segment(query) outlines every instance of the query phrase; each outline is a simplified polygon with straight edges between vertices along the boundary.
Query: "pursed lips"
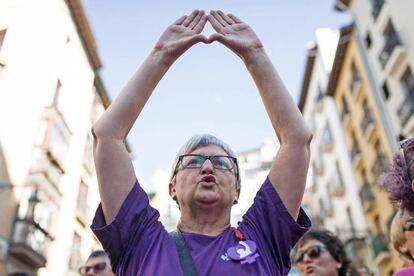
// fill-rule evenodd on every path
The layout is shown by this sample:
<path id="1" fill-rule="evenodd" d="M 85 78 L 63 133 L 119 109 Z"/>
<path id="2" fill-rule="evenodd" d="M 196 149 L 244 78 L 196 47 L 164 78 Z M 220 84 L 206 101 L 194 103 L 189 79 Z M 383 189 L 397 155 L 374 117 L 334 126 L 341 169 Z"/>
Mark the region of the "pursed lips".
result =
<path id="1" fill-rule="evenodd" d="M 215 177 L 211 175 L 206 175 L 208 176 L 203 176 L 199 182 L 199 183 L 201 182 L 212 183 L 216 183 L 216 179 Z"/>

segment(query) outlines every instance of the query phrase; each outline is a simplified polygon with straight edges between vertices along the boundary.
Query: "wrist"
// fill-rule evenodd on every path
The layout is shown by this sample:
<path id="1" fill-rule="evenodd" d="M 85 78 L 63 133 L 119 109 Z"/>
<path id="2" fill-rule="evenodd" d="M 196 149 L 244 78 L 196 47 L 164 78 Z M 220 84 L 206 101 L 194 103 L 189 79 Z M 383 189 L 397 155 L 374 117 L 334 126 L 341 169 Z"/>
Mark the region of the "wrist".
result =
<path id="1" fill-rule="evenodd" d="M 256 47 L 246 52 L 242 57 L 242 59 L 246 66 L 248 67 L 255 64 L 261 60 L 262 60 L 265 58 L 267 58 L 267 55 L 264 48 L 262 47 Z"/>
<path id="2" fill-rule="evenodd" d="M 168 70 L 170 66 L 174 63 L 175 59 L 174 59 L 169 55 L 168 55 L 167 51 L 161 49 L 155 48 L 151 51 L 150 56 L 150 57 L 154 62 L 160 64 L 163 69 Z"/>

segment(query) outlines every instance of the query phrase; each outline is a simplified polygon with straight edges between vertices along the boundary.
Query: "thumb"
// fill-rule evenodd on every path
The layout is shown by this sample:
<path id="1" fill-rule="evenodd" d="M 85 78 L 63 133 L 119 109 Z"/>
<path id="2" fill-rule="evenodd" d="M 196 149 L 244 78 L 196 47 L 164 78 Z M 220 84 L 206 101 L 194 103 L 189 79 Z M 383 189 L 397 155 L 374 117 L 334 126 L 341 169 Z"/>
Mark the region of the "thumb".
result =
<path id="1" fill-rule="evenodd" d="M 199 42 L 208 43 L 208 41 L 207 37 L 201 34 L 199 34 L 192 36 L 189 40 L 189 42 L 192 46 L 193 45 Z"/>
<path id="2" fill-rule="evenodd" d="M 217 41 L 225 45 L 227 44 L 227 42 L 225 38 L 222 34 L 218 33 L 215 33 L 211 35 L 208 39 L 208 43 L 213 43 L 211 42 Z"/>

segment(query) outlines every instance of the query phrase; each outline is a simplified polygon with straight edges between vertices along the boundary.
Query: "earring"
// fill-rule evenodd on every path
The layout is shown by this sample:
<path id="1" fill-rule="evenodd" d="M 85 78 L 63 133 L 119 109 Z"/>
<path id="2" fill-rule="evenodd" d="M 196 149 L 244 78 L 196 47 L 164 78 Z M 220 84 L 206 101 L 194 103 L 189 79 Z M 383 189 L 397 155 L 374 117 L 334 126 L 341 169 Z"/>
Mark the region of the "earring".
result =
<path id="1" fill-rule="evenodd" d="M 238 200 L 236 199 L 234 199 L 233 203 L 234 205 L 238 203 Z"/>

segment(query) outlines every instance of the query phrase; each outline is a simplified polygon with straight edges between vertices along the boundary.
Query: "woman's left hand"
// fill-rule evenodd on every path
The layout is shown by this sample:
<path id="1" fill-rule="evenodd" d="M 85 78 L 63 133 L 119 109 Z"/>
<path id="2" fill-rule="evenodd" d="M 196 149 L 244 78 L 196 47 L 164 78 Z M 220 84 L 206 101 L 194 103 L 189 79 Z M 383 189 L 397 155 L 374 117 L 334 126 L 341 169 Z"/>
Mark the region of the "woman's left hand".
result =
<path id="1" fill-rule="evenodd" d="M 258 37 L 251 27 L 242 21 L 234 15 L 230 14 L 226 15 L 221 11 L 211 11 L 207 18 L 217 33 L 210 35 L 209 42 L 217 41 L 223 44 L 243 59 L 245 60 L 258 49 L 263 49 L 263 45 Z"/>

